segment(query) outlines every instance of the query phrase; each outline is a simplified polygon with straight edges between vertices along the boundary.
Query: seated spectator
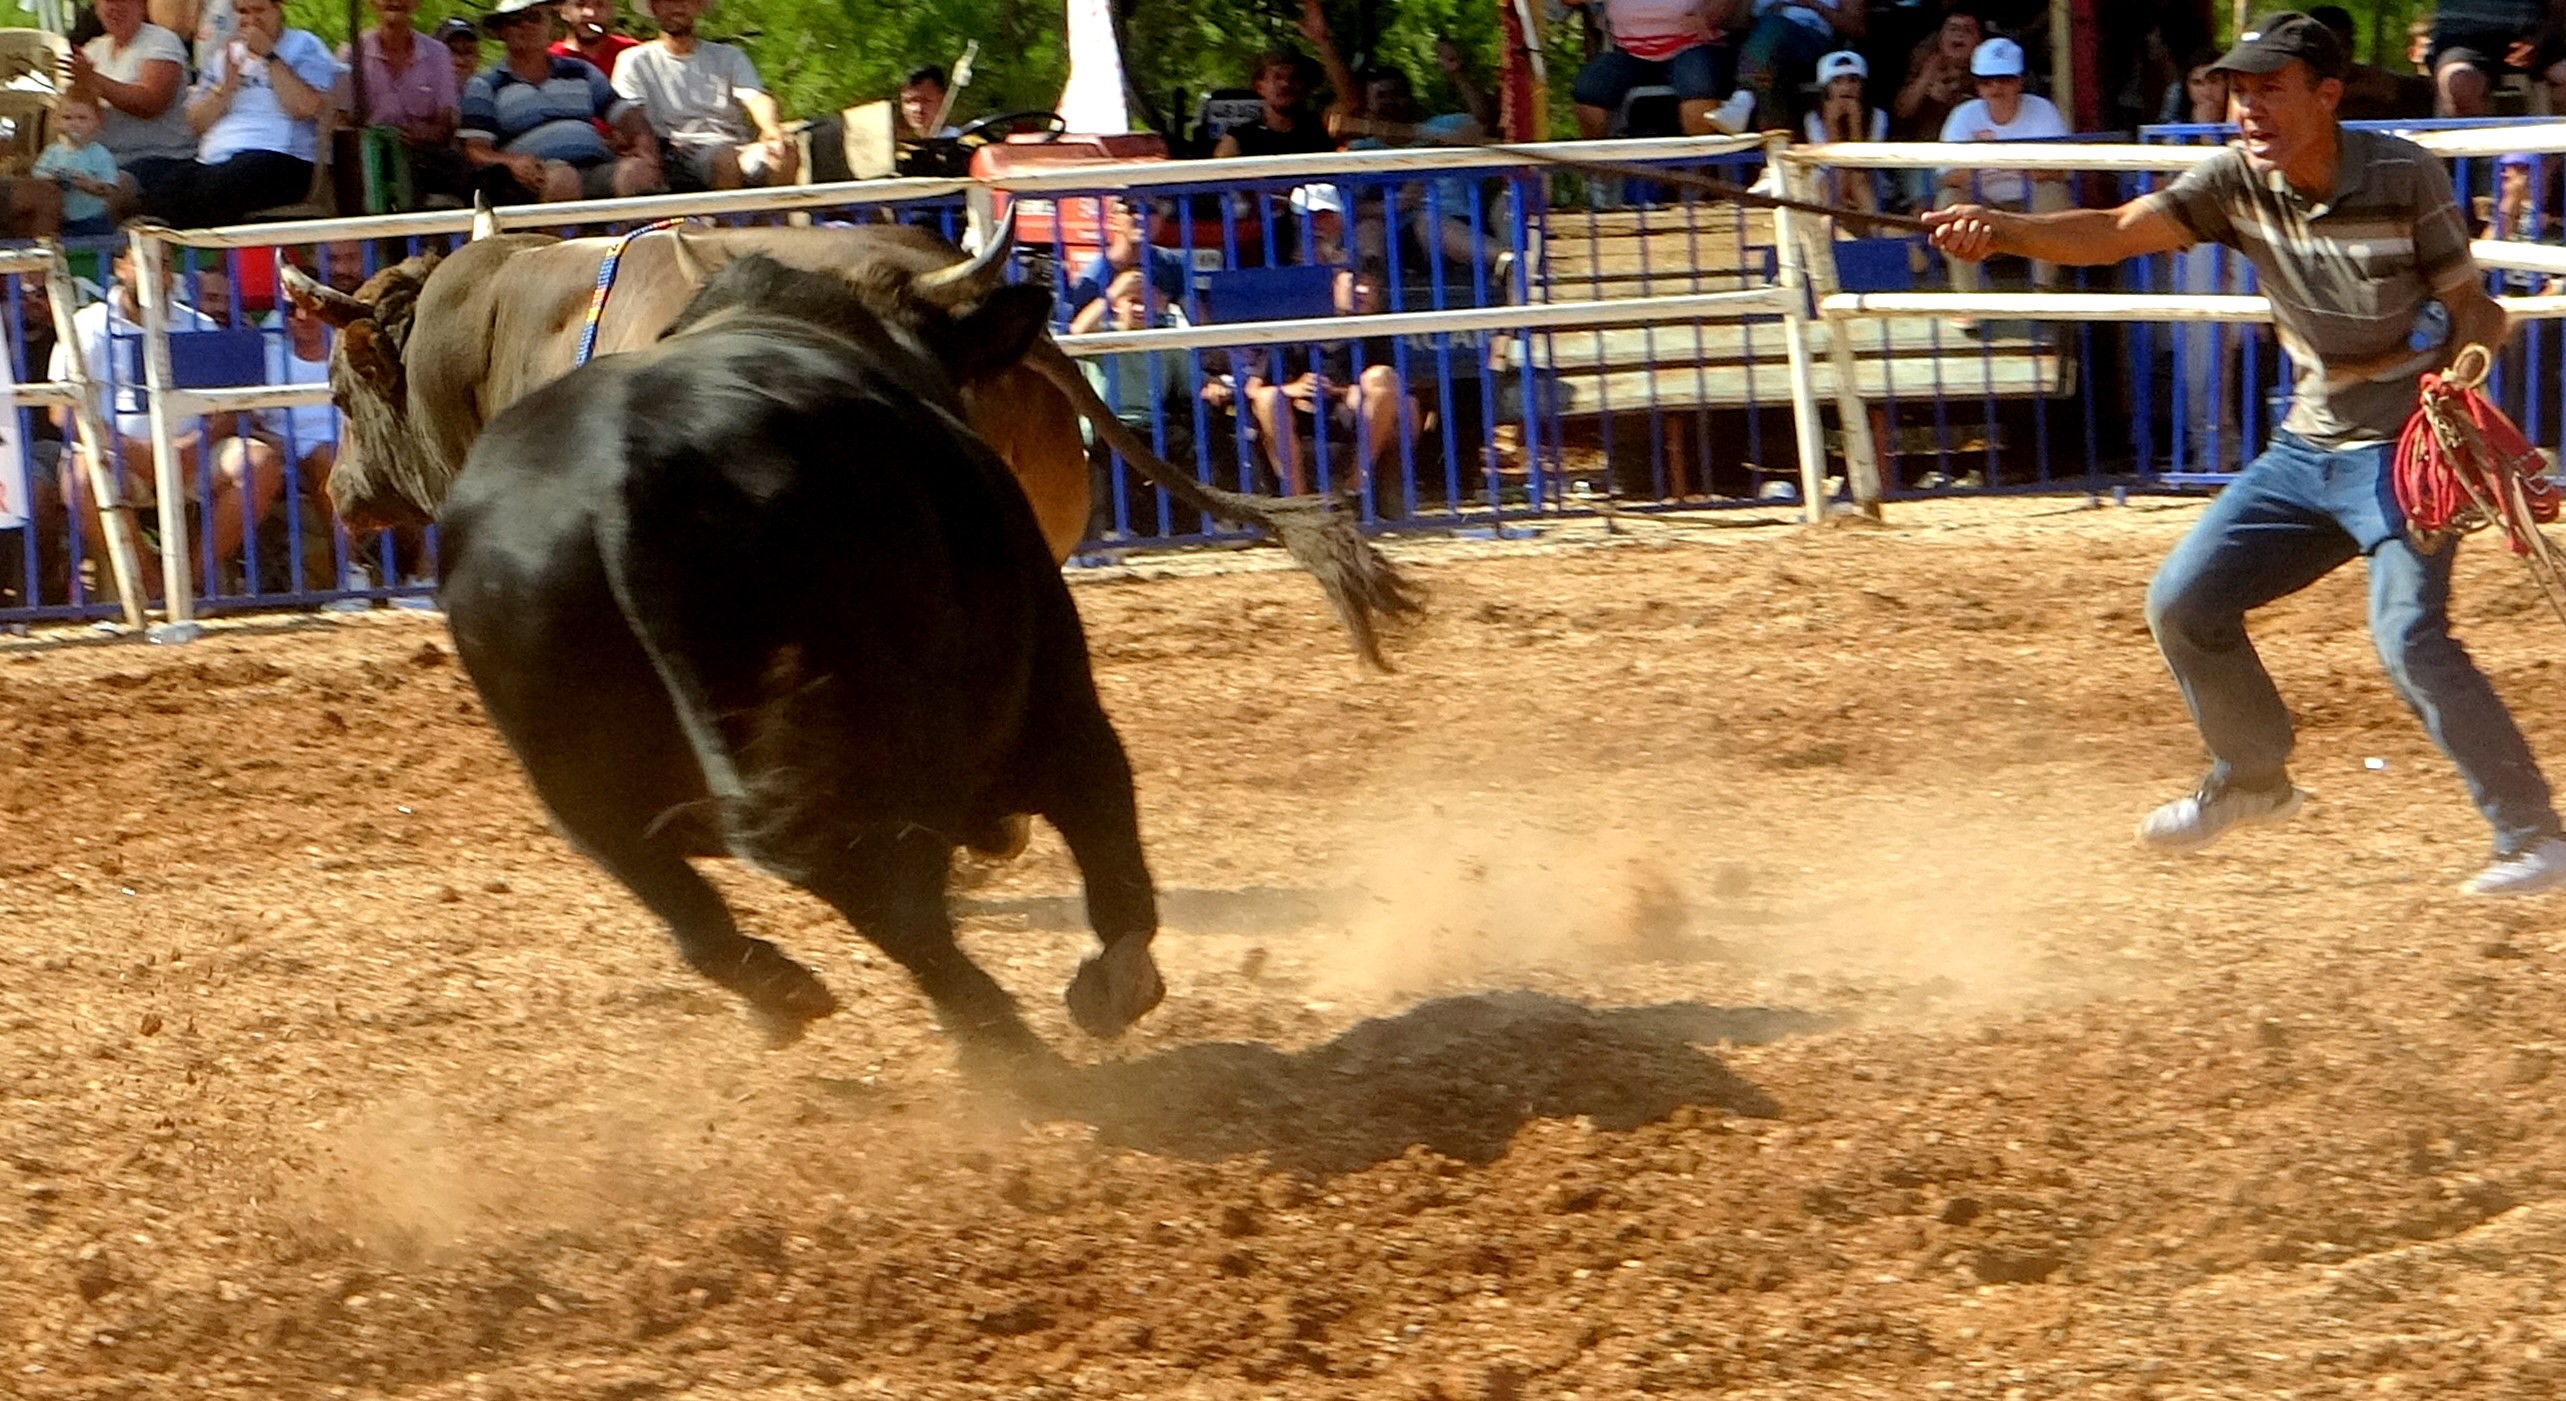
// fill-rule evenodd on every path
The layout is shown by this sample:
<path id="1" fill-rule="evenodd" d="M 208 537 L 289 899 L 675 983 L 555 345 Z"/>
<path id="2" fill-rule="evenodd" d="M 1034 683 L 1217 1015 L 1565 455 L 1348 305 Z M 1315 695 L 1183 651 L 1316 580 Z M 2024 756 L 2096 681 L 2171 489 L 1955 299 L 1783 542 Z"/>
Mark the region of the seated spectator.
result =
<path id="1" fill-rule="evenodd" d="M 1804 118 L 1804 137 L 1817 144 L 1886 140 L 1888 113 L 1865 102 L 1866 61 L 1852 50 L 1840 50 L 1823 56 L 1816 65 L 1816 77 L 1822 88 L 1819 104 Z M 1880 172 L 1825 169 L 1820 172 L 1820 198 L 1825 203 L 1876 213 L 1881 206 Z"/>
<path id="2" fill-rule="evenodd" d="M 120 488 L 143 530 L 139 564 L 147 588 L 156 589 L 161 579 L 156 541 L 149 536 L 156 523 L 152 508 L 158 500 L 146 392 L 131 368 L 135 357 L 117 349 L 134 345 L 142 331 L 130 245 L 119 245 L 110 266 L 115 281 L 106 299 L 80 309 L 73 317 L 74 342 L 94 393 L 110 396 L 102 406 L 109 461 L 121 465 Z M 236 416 L 227 414 L 173 424 L 174 445 L 186 467 L 181 473 L 187 505 L 212 512 L 212 552 L 216 563 L 229 566 L 240 552 L 249 528 L 268 514 L 282 484 L 282 463 L 274 447 L 236 434 Z M 106 559 L 106 543 L 100 516 L 86 482 L 80 446 L 64 453 L 61 492 L 74 509 L 93 556 Z M 172 303 L 168 324 L 174 333 L 217 329 L 214 322 L 184 305 Z M 49 377 L 61 381 L 69 376 L 71 346 L 56 345 L 49 362 Z M 70 435 L 72 410 L 53 409 L 55 423 Z M 262 0 L 240 0 L 246 30 L 250 9 Z"/>
<path id="3" fill-rule="evenodd" d="M 1819 57 L 1867 34 L 1866 0 L 1753 0 L 1753 21 L 1739 47 L 1734 92 L 1709 118 L 1716 129 L 1733 134 L 1753 129 L 1757 121 L 1768 127 L 1782 126 L 1788 119 L 1786 96 L 1812 71 Z"/>
<path id="4" fill-rule="evenodd" d="M 354 50 L 364 65 L 364 111 L 358 114 L 359 125 L 398 128 L 415 193 L 469 197 L 469 177 L 455 142 L 459 111 L 460 89 L 450 51 L 417 32 L 412 24 L 418 0 L 371 0 L 379 25 L 361 34 Z M 349 51 L 342 49 L 341 62 L 352 62 Z"/>
<path id="5" fill-rule="evenodd" d="M 2344 92 L 2335 112 L 2339 121 L 2384 120 L 2430 116 L 2435 102 L 2431 84 L 2403 77 L 2375 64 L 2348 62 L 2343 78 Z M 2357 50 L 2358 36 L 2353 17 L 2340 5 L 2318 5 L 2306 13 L 2336 34 L 2348 56 Z"/>
<path id="6" fill-rule="evenodd" d="M 2187 58 L 2181 78 L 2166 90 L 2158 120 L 2164 123 L 2225 124 L 2230 120 L 2228 79 L 2216 65 L 2223 51 L 2212 46 L 2196 51 Z"/>
<path id="7" fill-rule="evenodd" d="M 1192 456 L 1194 438 L 1189 389 L 1190 355 L 1182 350 L 1116 352 L 1084 359 L 1081 366 L 1098 395 L 1124 425 L 1155 444 L 1162 456 L 1177 462 Z M 1116 274 L 1100 302 L 1104 318 L 1090 329 L 1126 331 L 1188 325 L 1182 308 L 1159 295 L 1145 275 L 1136 268 Z M 1102 535 L 1114 529 L 1111 450 L 1089 430 L 1090 460 L 1096 510 L 1089 534 Z"/>
<path id="8" fill-rule="evenodd" d="M 461 94 L 472 79 L 481 69 L 481 34 L 472 21 L 460 18 L 450 18 L 439 25 L 433 37 L 448 50 L 451 57 L 459 103 Z"/>
<path id="9" fill-rule="evenodd" d="M 1075 335 L 1099 329 L 1113 313 L 1109 293 L 1124 273 L 1138 273 L 1146 261 L 1147 275 L 1143 285 L 1152 315 L 1163 306 L 1182 306 L 1191 274 L 1182 250 L 1148 244 L 1138 213 L 1128 200 L 1108 199 L 1104 214 L 1104 245 L 1071 282 L 1062 303 L 1072 310 L 1068 330 Z"/>
<path id="10" fill-rule="evenodd" d="M 1257 119 L 1230 127 L 1217 143 L 1214 153 L 1217 157 L 1261 156 L 1326 152 L 1334 149 L 1334 142 L 1321 119 L 1307 110 L 1302 58 L 1286 50 L 1270 50 L 1259 56 L 1254 86 L 1261 104 Z M 1317 15 L 1316 0 L 1304 0 L 1303 29 L 1306 35 L 1314 24 L 1324 33 L 1324 17 Z"/>
<path id="11" fill-rule="evenodd" d="M 2018 43 L 1999 36 L 1984 41 L 1973 56 L 1971 69 L 1980 95 L 1952 111 L 1939 138 L 1952 143 L 2016 141 L 2068 136 L 2065 119 L 2046 98 L 2024 92 L 2025 59 Z M 1938 205 L 1968 203 L 2035 212 L 2063 210 L 2072 203 L 2066 171 L 1975 170 L 1945 170 Z M 1980 266 L 1973 261 L 1950 259 L 1953 290 L 1974 293 L 1981 285 Z M 2034 263 L 2034 282 L 2043 288 L 2055 283 L 2054 265 Z"/>
<path id="12" fill-rule="evenodd" d="M 611 81 L 616 76 L 618 61 L 624 53 L 638 46 L 641 41 L 619 32 L 615 0 L 564 0 L 562 12 L 571 35 L 550 45 L 549 52 L 556 56 L 581 59 L 597 69 Z M 468 22 L 464 31 L 470 35 Z"/>
<path id="13" fill-rule="evenodd" d="M 101 121 L 100 104 L 89 92 L 76 89 L 60 97 L 55 110 L 55 124 L 61 134 L 37 158 L 31 173 L 39 180 L 50 180 L 62 185 L 60 232 L 67 236 L 97 236 L 115 233 L 116 225 L 108 211 L 107 200 L 118 192 L 117 171 L 113 157 L 97 139 Z"/>
<path id="14" fill-rule="evenodd" d="M 1392 337 L 1374 337 L 1316 348 L 1290 345 L 1242 353 L 1238 393 L 1248 404 L 1270 467 L 1287 495 L 1305 495 L 1313 480 L 1313 436 L 1324 435 L 1328 461 L 1341 464 L 1342 444 L 1354 448 L 1354 471 L 1340 476 L 1334 487 L 1346 496 L 1360 493 L 1383 455 L 1397 439 L 1403 423 L 1414 421 L 1414 406 L 1398 372 Z M 1339 275 L 1337 293 L 1339 315 L 1377 315 L 1387 308 L 1386 280 L 1380 268 L 1371 265 Z"/>
<path id="15" fill-rule="evenodd" d="M 502 60 L 471 79 L 460 102 L 460 133 L 466 161 L 475 171 L 475 185 L 495 203 L 596 199 L 647 193 L 663 188 L 658 141 L 640 107 L 618 96 L 603 75 L 583 61 L 549 53 L 552 0 L 500 0 L 483 23 L 506 46 Z"/>
<path id="16" fill-rule="evenodd" d="M 318 148 L 318 124 L 341 72 L 325 44 L 307 31 L 286 28 L 279 0 L 236 0 L 237 34 L 216 54 L 185 104 L 187 121 L 201 136 L 196 162 L 167 176 L 144 202 L 145 211 L 178 228 L 238 223 L 256 210 L 303 200 L 311 189 Z"/>
<path id="17" fill-rule="evenodd" d="M 1448 40 L 1437 40 L 1437 58 L 1471 111 L 1421 118 L 1412 82 L 1404 71 L 1384 66 L 1356 75 L 1333 43 L 1323 15 L 1312 0 L 1303 26 L 1338 97 L 1327 114 L 1328 126 L 1338 134 L 1361 133 L 1347 143 L 1347 150 L 1362 150 L 1480 140 L 1486 132 L 1485 103 L 1462 69 L 1460 51 Z M 1418 249 L 1439 251 L 1446 258 L 1465 262 L 1480 258 L 1483 251 L 1469 224 L 1478 199 L 1478 182 L 1467 175 L 1405 182 L 1396 187 L 1399 226 L 1412 232 Z M 1357 246 L 1365 257 L 1386 257 L 1386 216 L 1371 213 L 1368 204 Z"/>
<path id="18" fill-rule="evenodd" d="M 2491 114 L 2491 92 L 2497 81 L 2511 73 L 2535 74 L 2554 85 L 2566 83 L 2566 65 L 2541 52 L 2549 27 L 2548 0 L 2443 0 L 2434 16 L 2428 63 L 2437 88 L 2436 114 L 2446 117 L 2479 117 Z"/>
<path id="19" fill-rule="evenodd" d="M 1969 8 L 1956 8 L 1945 14 L 1939 26 L 1915 47 L 1908 60 L 1905 78 L 1890 104 L 1893 137 L 1902 141 L 1937 141 L 1951 112 L 1975 96 L 1975 81 L 1969 70 L 1976 48 L 1985 39 L 1981 19 Z M 1896 172 L 1904 199 L 1911 209 L 1932 205 L 1939 184 L 1931 171 L 1919 168 Z"/>
<path id="20" fill-rule="evenodd" d="M 1733 85 L 1734 52 L 1724 44 L 1710 14 L 1714 4 L 1724 13 L 1741 12 L 1745 0 L 1563 0 L 1569 5 L 1587 8 L 1601 2 L 1608 42 L 1579 70 L 1571 91 L 1580 134 L 1589 140 L 1606 137 L 1613 116 L 1634 87 L 1665 85 L 1675 89 L 1683 132 L 1698 136 L 1719 130 L 1712 121 L 1722 90 Z"/>
<path id="21" fill-rule="evenodd" d="M 2493 196 L 2478 195 L 2474 201 L 2479 221 L 2477 237 L 2488 240 L 2544 243 L 2557 219 L 2549 208 L 2547 158 L 2532 152 L 2510 152 L 2496 159 L 2497 191 Z M 2555 294 L 2566 285 L 2566 278 L 2556 278 L 2525 270 L 2506 270 L 2500 274 L 2503 292 L 2514 295 Z"/>
<path id="22" fill-rule="evenodd" d="M 187 49 L 177 32 L 144 21 L 144 0 L 99 0 L 96 10 L 105 32 L 71 54 L 68 64 L 70 86 L 93 93 L 101 104 L 100 142 L 114 158 L 119 169 L 120 193 L 109 200 L 111 216 L 120 216 L 136 208 L 141 198 L 193 164 L 199 143 L 186 118 L 182 96 L 186 83 Z"/>
<path id="23" fill-rule="evenodd" d="M 648 0 L 661 35 L 624 53 L 612 85 L 618 95 L 638 105 L 662 145 L 662 162 L 672 188 L 720 190 L 793 183 L 798 176 L 798 151 L 781 131 L 777 106 L 745 53 L 733 45 L 699 39 L 695 26 L 705 0 Z"/>
<path id="24" fill-rule="evenodd" d="M 278 450 L 280 461 L 293 464 L 299 489 L 326 503 L 325 488 L 335 460 L 339 420 L 331 403 L 259 411 L 251 435 Z M 288 386 L 327 385 L 330 348 L 326 325 L 317 310 L 289 297 L 282 297 L 284 335 L 266 335 L 267 384 Z"/>
<path id="25" fill-rule="evenodd" d="M 956 134 L 956 128 L 944 122 L 949 89 L 947 73 L 940 65 L 928 64 L 910 69 L 899 90 L 898 107 L 901 122 L 900 140 L 907 141 L 950 138 Z"/>

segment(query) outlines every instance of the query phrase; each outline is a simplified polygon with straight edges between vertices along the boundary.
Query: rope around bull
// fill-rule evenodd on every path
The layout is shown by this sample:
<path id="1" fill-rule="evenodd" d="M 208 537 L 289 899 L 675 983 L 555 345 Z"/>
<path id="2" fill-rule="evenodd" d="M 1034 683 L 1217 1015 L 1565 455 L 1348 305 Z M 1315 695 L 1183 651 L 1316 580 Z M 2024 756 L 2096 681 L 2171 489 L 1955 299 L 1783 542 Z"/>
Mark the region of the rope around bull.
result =
<path id="1" fill-rule="evenodd" d="M 664 219 L 630 230 L 618 237 L 601 261 L 588 307 L 584 318 L 573 364 L 574 368 L 585 365 L 592 357 L 605 309 L 618 273 L 621 258 L 634 241 L 650 233 L 665 231 L 683 226 L 689 221 L 681 216 Z"/>
<path id="2" fill-rule="evenodd" d="M 2566 621 L 2566 553 L 2538 528 L 2558 520 L 2561 493 L 2547 463 L 2518 427 L 2480 391 L 2493 361 L 2484 345 L 2470 344 L 2461 351 L 2447 370 L 2422 376 L 2420 404 L 2399 439 L 2392 469 L 2393 487 L 2416 547 L 2429 555 L 2469 532 L 2500 525 L 2512 553 L 2521 557 L 2552 608 Z"/>

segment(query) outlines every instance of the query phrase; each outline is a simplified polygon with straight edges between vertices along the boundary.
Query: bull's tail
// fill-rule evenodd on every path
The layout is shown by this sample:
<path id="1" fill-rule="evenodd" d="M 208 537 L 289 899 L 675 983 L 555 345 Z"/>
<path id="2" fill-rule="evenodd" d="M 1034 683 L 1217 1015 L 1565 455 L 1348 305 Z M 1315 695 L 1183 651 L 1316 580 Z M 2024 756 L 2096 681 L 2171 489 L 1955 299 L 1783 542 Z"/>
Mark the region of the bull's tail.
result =
<path id="1" fill-rule="evenodd" d="M 1273 498 L 1221 490 L 1164 460 L 1104 403 L 1074 363 L 1047 337 L 1037 341 L 1025 362 L 1067 395 L 1098 436 L 1180 504 L 1227 522 L 1269 532 L 1317 580 L 1362 656 L 1370 664 L 1388 671 L 1379 636 L 1384 620 L 1398 621 L 1422 611 L 1415 590 L 1328 497 Z"/>
<path id="2" fill-rule="evenodd" d="M 662 515 L 628 490 L 611 493 L 596 503 L 597 544 L 610 590 L 666 690 L 713 802 L 725 841 L 737 850 L 740 830 L 750 808 L 749 787 L 721 729 L 711 687 L 695 659 L 698 653 L 685 625 L 686 605 L 669 560 L 681 558 L 689 542 L 664 541 L 665 527 L 653 519 Z"/>

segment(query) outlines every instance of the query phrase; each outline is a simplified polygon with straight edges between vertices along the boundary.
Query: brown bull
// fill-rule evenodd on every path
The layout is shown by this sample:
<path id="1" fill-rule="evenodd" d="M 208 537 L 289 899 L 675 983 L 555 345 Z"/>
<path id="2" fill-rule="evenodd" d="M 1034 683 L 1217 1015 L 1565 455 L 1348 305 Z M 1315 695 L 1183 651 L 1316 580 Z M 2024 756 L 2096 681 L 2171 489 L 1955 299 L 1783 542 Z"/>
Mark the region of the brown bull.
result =
<path id="1" fill-rule="evenodd" d="M 343 518 L 360 527 L 431 521 L 484 427 L 509 405 L 571 370 L 600 267 L 614 241 L 503 233 L 474 241 L 449 256 L 421 255 L 378 273 L 350 297 L 288 270 L 289 291 L 342 329 L 330 372 L 334 398 L 348 421 L 328 491 Z M 1327 502 L 1276 499 L 1219 491 L 1159 458 L 1103 404 L 1068 358 L 1042 336 L 1021 361 L 973 387 L 966 397 L 970 425 L 1001 455 L 1024 490 L 1056 560 L 1066 560 L 1090 515 L 1090 485 L 1079 419 L 1188 508 L 1273 533 L 1317 578 L 1366 660 L 1382 665 L 1375 620 L 1416 611 L 1404 582 Z M 737 228 L 645 235 L 626 246 L 599 329 L 594 354 L 635 350 L 655 343 L 714 269 L 753 251 L 797 267 L 853 278 L 869 268 L 899 271 L 929 295 L 962 300 L 986 288 L 1008 241 L 968 267 L 948 244 L 903 225 L 850 228 Z"/>

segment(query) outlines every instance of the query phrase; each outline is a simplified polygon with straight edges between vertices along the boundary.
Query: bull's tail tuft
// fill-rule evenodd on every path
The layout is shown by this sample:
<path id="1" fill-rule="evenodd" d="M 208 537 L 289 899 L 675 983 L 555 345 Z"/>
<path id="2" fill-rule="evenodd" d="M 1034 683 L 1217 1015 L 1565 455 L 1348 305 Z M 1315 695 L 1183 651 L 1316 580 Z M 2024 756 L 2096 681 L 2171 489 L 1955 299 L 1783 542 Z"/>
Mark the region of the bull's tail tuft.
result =
<path id="1" fill-rule="evenodd" d="M 1392 670 L 1382 645 L 1384 628 L 1413 619 L 1423 611 L 1419 592 L 1363 534 L 1333 499 L 1317 496 L 1277 498 L 1234 492 L 1210 486 L 1167 461 L 1105 405 L 1069 358 L 1046 338 L 1037 343 L 1025 362 L 1068 396 L 1099 437 L 1181 505 L 1224 521 L 1261 530 L 1275 538 L 1320 585 L 1363 660 L 1379 670 Z"/>

